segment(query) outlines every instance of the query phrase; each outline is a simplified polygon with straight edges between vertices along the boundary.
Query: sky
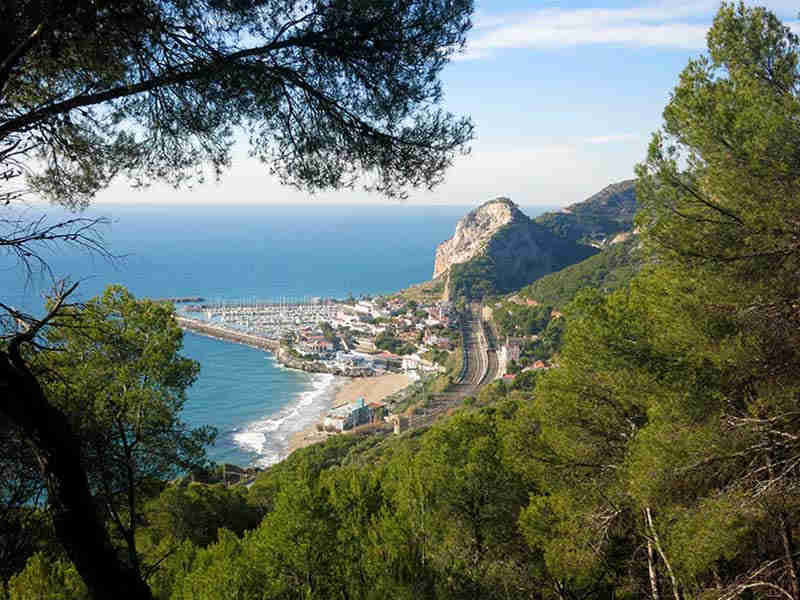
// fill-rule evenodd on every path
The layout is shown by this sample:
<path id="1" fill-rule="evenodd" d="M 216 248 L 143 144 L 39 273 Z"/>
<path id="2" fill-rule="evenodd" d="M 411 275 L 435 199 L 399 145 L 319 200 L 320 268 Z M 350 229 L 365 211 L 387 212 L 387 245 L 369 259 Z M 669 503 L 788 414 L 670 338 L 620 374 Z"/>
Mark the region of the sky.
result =
<path id="1" fill-rule="evenodd" d="M 498 196 L 507 196 L 519 204 L 561 206 L 581 201 L 609 184 L 633 177 L 634 165 L 644 159 L 651 133 L 660 127 L 662 110 L 686 63 L 705 51 L 705 36 L 720 2 L 707 0 L 647 2 L 615 1 L 610 2 L 514 0 L 478 0 L 466 49 L 442 71 L 445 109 L 457 115 L 471 115 L 477 131 L 468 156 L 458 158 L 441 185 L 431 191 L 411 190 L 407 203 L 475 205 Z M 250 203 L 378 203 L 388 201 L 376 194 L 350 190 L 309 195 L 280 185 L 261 164 L 247 157 L 246 145 L 235 148 L 232 167 L 220 180 L 178 191 L 157 184 L 144 191 L 132 191 L 125 181 L 116 182 L 98 197 L 99 202 Z M 800 5 L 786 0 L 767 0 L 760 2 L 794 27 Z"/>

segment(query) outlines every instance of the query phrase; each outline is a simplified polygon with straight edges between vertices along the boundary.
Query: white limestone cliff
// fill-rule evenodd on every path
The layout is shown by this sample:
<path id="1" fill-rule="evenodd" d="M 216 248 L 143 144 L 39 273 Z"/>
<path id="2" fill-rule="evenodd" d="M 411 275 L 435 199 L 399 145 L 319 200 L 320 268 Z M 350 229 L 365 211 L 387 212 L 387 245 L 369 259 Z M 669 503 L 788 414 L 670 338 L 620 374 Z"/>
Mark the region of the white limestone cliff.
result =
<path id="1" fill-rule="evenodd" d="M 510 199 L 499 197 L 484 204 L 469 213 L 458 222 L 453 237 L 442 243 L 437 247 L 434 267 L 433 277 L 436 278 L 448 272 L 453 265 L 466 262 L 479 255 L 485 251 L 488 243 L 497 231 L 511 222 L 527 218 Z"/>

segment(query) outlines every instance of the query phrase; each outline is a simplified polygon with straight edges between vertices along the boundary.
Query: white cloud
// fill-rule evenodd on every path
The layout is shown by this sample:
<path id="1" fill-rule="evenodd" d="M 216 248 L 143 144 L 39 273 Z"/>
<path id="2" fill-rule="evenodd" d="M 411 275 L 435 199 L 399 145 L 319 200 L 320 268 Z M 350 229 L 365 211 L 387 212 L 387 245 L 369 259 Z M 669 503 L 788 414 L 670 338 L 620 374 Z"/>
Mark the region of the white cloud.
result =
<path id="1" fill-rule="evenodd" d="M 596 145 L 636 140 L 642 137 L 636 133 L 625 133 L 623 134 L 618 134 L 599 136 L 588 137 L 584 141 L 589 144 Z"/>
<path id="2" fill-rule="evenodd" d="M 475 19 L 475 27 L 468 43 L 466 52 L 458 59 L 467 60 L 483 58 L 501 50 L 516 48 L 557 48 L 587 45 L 617 45 L 635 47 L 658 47 L 697 50 L 705 49 L 705 36 L 719 2 L 714 0 L 677 1 L 673 0 L 623 9 L 607 9 L 603 8 L 575 9 L 546 8 L 519 13 L 495 14 L 479 13 Z M 772 0 L 764 3 L 782 18 L 794 18 L 796 9 L 783 0 Z"/>

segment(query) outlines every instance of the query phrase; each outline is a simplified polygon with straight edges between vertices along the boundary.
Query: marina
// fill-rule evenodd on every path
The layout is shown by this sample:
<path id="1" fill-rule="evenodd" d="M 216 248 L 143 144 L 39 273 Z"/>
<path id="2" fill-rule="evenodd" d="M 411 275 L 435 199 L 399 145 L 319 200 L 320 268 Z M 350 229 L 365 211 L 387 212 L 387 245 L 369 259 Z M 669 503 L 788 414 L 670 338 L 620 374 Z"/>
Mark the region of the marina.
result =
<path id="1" fill-rule="evenodd" d="M 255 300 L 231 300 L 185 306 L 180 308 L 177 313 L 181 326 L 201 333 L 230 340 L 275 350 L 283 336 L 307 328 L 314 328 L 325 322 L 330 323 L 335 317 L 342 304 L 330 299 L 313 298 L 309 300 L 296 301 L 284 300 L 273 301 Z"/>

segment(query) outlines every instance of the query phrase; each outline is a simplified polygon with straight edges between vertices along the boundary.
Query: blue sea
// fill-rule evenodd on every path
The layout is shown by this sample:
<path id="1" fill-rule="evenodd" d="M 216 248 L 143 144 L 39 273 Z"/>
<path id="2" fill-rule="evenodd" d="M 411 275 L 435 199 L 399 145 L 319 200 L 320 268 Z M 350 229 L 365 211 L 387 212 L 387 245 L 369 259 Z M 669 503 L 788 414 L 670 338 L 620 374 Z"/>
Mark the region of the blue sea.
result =
<path id="1" fill-rule="evenodd" d="M 41 296 L 53 277 L 80 280 L 79 295 L 85 299 L 99 294 L 107 284 L 120 283 L 137 296 L 156 298 L 199 295 L 209 300 L 304 298 L 318 296 L 339 298 L 392 292 L 431 278 L 436 246 L 453 234 L 457 220 L 473 207 L 448 205 L 423 206 L 399 204 L 363 205 L 249 205 L 103 204 L 94 206 L 82 216 L 107 216 L 112 224 L 100 228 L 106 248 L 116 257 L 110 261 L 93 254 L 59 247 L 43 251 L 53 274 L 36 271 L 29 277 L 12 256 L 0 254 L 0 302 L 35 310 L 42 305 Z M 186 333 L 183 353 L 201 363 L 201 375 L 189 391 L 182 417 L 190 426 L 213 425 L 219 429 L 218 442 L 208 451 L 212 461 L 267 466 L 286 456 L 289 436 L 314 422 L 329 403 L 337 381 L 330 375 L 309 374 L 283 368 L 262 350 Z M 28 219 L 46 213 L 51 220 L 65 216 L 54 208 L 28 207 L 22 217 Z M 554 207 L 521 207 L 531 217 Z"/>

